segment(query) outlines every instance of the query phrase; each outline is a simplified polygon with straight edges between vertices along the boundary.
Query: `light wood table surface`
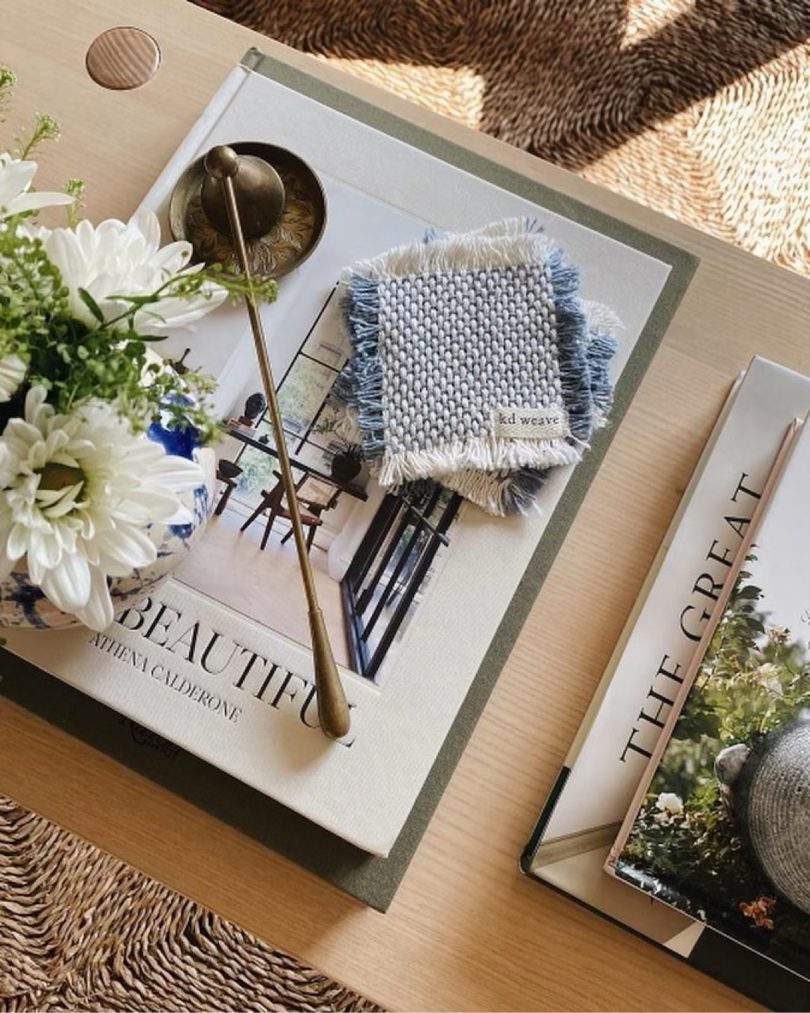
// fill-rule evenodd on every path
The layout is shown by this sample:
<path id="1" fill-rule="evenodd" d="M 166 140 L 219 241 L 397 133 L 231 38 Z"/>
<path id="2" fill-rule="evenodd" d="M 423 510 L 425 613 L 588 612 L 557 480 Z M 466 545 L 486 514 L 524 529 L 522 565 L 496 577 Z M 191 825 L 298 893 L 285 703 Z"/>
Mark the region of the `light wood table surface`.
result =
<path id="1" fill-rule="evenodd" d="M 517 873 L 517 856 L 584 712 L 733 376 L 758 352 L 806 372 L 810 367 L 810 283 L 480 134 L 469 131 L 179 0 L 0 0 L 0 60 L 19 73 L 18 95 L 3 134 L 36 109 L 50 112 L 62 123 L 63 139 L 41 150 L 38 186 L 49 190 L 73 175 L 86 179 L 88 217 L 128 217 L 233 63 L 251 44 L 488 156 L 700 254 L 702 263 L 572 528 L 388 914 L 374 912 L 232 829 L 5 700 L 0 700 L 0 790 L 391 1008 L 413 1010 L 646 1009 L 753 1009 L 753 1004 L 606 921 Z M 105 91 L 86 75 L 83 56 L 94 36 L 115 25 L 137 25 L 159 42 L 163 64 L 150 82 L 137 91 Z"/>

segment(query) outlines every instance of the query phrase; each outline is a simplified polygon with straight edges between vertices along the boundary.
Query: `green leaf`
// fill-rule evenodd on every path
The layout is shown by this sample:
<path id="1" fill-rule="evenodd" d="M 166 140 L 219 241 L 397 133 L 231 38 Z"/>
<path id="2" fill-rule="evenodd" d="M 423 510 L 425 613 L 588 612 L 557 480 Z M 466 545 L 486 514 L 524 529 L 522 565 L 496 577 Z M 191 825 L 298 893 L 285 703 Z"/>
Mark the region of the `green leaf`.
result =
<path id="1" fill-rule="evenodd" d="M 85 289 L 80 287 L 78 289 L 78 294 L 96 320 L 100 323 L 104 323 L 104 315 L 96 302 L 89 292 Z"/>

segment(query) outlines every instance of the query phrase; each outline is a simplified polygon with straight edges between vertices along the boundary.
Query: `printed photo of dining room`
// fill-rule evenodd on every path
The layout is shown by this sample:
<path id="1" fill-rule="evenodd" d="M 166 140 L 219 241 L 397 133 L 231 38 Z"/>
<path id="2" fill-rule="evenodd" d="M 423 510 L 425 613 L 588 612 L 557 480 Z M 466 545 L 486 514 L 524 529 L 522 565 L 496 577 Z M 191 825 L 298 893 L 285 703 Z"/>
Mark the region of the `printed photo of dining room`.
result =
<path id="1" fill-rule="evenodd" d="M 287 449 L 293 468 L 298 504 L 318 595 L 337 663 L 370 678 L 377 678 L 384 659 L 401 637 L 440 566 L 459 499 L 437 486 L 422 486 L 387 495 L 374 480 L 357 447 L 334 431 L 340 412 L 329 395 L 350 354 L 339 320 L 334 290 L 325 299 L 302 341 L 289 341 L 286 359 L 276 349 L 273 363 Z M 175 572 L 175 579 L 297 642 L 310 646 L 307 606 L 272 429 L 252 347 L 248 340 L 237 347 L 225 371 L 224 400 L 220 401 L 226 434 L 217 445 L 217 483 L 214 512 L 200 541 Z"/>

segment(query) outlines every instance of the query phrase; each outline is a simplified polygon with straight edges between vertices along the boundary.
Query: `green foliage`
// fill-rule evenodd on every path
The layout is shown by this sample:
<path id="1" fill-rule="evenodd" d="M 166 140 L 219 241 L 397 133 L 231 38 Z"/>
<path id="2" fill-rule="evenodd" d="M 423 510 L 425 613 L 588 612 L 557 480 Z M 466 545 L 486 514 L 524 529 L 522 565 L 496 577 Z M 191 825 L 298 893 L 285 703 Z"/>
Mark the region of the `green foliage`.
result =
<path id="1" fill-rule="evenodd" d="M 19 147 L 19 158 L 24 159 L 30 158 L 36 148 L 45 141 L 58 139 L 60 131 L 60 127 L 56 120 L 48 114 L 36 113 L 33 126 L 27 137 L 17 139 Z"/>
<path id="2" fill-rule="evenodd" d="M 623 853 L 659 878 L 665 890 L 676 890 L 695 916 L 704 917 L 709 910 L 732 931 L 767 938 L 769 944 L 807 946 L 810 942 L 807 917 L 779 898 L 749 856 L 734 815 L 728 790 L 716 779 L 714 761 L 721 749 L 740 742 L 755 748 L 767 733 L 790 721 L 810 704 L 810 658 L 803 644 L 793 638 L 790 631 L 768 623 L 768 615 L 761 610 L 762 591 L 750 583 L 751 573 L 742 572 L 707 652 L 700 673 L 688 697 Z M 672 792 L 683 801 L 683 813 L 668 814 L 656 804 L 660 794 Z"/>
<path id="3" fill-rule="evenodd" d="M 14 87 L 16 83 L 16 75 L 7 67 L 0 65 L 0 122 L 3 122 L 5 112 L 12 96 Z"/>
<path id="4" fill-rule="evenodd" d="M 233 274 L 226 271 L 221 264 L 212 264 L 205 267 L 198 275 L 201 281 L 212 281 L 226 289 L 233 300 L 251 296 L 257 301 L 273 302 L 277 296 L 278 289 L 276 280 L 268 277 L 253 277 L 249 280 L 242 274 Z"/>
<path id="5" fill-rule="evenodd" d="M 171 276 L 154 292 L 136 296 L 123 292 L 112 297 L 126 307 L 119 315 L 107 320 L 90 293 L 80 289 L 78 295 L 95 321 L 95 327 L 75 318 L 70 308 L 70 294 L 57 268 L 51 263 L 40 240 L 18 228 L 34 211 L 5 219 L 0 226 L 0 357 L 17 354 L 28 367 L 24 388 L 39 384 L 48 390 L 48 401 L 60 412 L 67 413 L 93 398 L 114 404 L 135 429 L 144 429 L 157 417 L 169 415 L 169 425 L 194 426 L 205 442 L 217 438 L 219 431 L 206 402 L 216 383 L 200 371 L 188 370 L 181 377 L 149 355 L 149 345 L 163 339 L 139 332 L 135 316 L 152 312 L 160 323 L 158 301 L 168 298 L 206 298 L 214 281 L 236 298 L 272 301 L 278 293 L 275 279 L 252 279 L 227 273 L 218 265 Z M 38 113 L 27 137 L 17 139 L 19 158 L 28 158 L 40 143 L 59 137 L 59 125 L 50 115 Z M 77 224 L 83 199 L 84 183 L 71 178 L 64 189 L 74 199 L 67 212 L 69 227 Z M 12 71 L 0 65 L 0 122 L 17 80 Z M 21 411 L 21 403 L 5 406 L 4 418 L 10 409 Z"/>
<path id="6" fill-rule="evenodd" d="M 214 380 L 197 371 L 189 371 L 180 379 L 169 369 L 148 359 L 148 344 L 162 339 L 139 334 L 133 324 L 134 314 L 167 294 L 197 293 L 209 277 L 204 271 L 169 281 L 158 292 L 145 296 L 128 298 L 129 308 L 116 319 L 107 321 L 88 292 L 79 294 L 100 325 L 92 329 L 72 315 L 66 288 L 57 269 L 48 258 L 40 241 L 10 229 L 0 229 L 0 355 L 18 354 L 28 365 L 27 385 L 41 384 L 49 391 L 48 399 L 59 412 L 69 412 L 92 397 L 114 403 L 136 429 L 143 429 L 164 411 L 176 425 L 194 425 L 206 442 L 215 439 L 219 430 L 205 403 L 214 386 Z M 188 395 L 192 403 L 184 403 L 171 396 L 180 391 Z"/>
<path id="7" fill-rule="evenodd" d="M 73 203 L 67 207 L 67 221 L 68 227 L 74 228 L 78 223 L 81 217 L 81 212 L 84 202 L 85 185 L 83 180 L 76 178 L 71 178 L 65 183 L 64 192 L 73 198 Z"/>
<path id="8" fill-rule="evenodd" d="M 50 114 L 36 113 L 33 125 L 26 136 L 18 136 L 16 140 L 18 146 L 17 157 L 27 160 L 40 143 L 58 138 L 60 131 L 59 124 Z M 0 65 L 0 122 L 5 121 L 5 113 L 10 103 L 17 80 L 16 74 L 8 67 Z"/>
<path id="9" fill-rule="evenodd" d="M 51 320 L 68 314 L 67 294 L 58 271 L 47 258 L 41 243 L 25 235 L 15 235 L 12 229 L 0 229 L 0 354 L 6 355 L 15 352 L 28 362 L 28 344 L 47 341 Z"/>

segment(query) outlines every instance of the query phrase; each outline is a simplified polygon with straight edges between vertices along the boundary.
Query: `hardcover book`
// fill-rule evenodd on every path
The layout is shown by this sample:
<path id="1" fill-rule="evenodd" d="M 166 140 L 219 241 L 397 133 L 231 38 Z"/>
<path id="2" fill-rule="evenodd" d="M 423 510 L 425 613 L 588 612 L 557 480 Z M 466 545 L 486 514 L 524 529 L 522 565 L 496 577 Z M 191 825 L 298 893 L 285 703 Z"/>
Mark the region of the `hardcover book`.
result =
<path id="1" fill-rule="evenodd" d="M 782 1009 L 804 1009 L 810 995 L 806 981 L 750 951 L 740 960 L 738 943 L 686 912 L 656 901 L 604 872 L 603 866 L 669 715 L 682 676 L 692 658 L 713 604 L 709 595 L 718 593 L 725 583 L 728 560 L 732 558 L 744 533 L 789 420 L 810 410 L 810 379 L 762 358 L 755 358 L 742 378 L 735 383 L 680 504 L 594 698 L 522 855 L 523 871 L 662 946 L 729 985 Z"/>
<path id="2" fill-rule="evenodd" d="M 684 679 L 682 690 L 605 866 L 609 872 L 810 980 L 810 604 L 810 521 L 807 510 L 810 469 L 810 426 L 803 426 L 757 528 L 727 602 L 719 601 L 720 614 L 712 617 L 714 630 L 704 653 Z"/>
<path id="3" fill-rule="evenodd" d="M 162 587 L 122 613 L 103 635 L 79 630 L 9 634 L 8 647 L 28 668 L 6 656 L 0 691 L 62 723 L 68 714 L 81 734 L 381 908 L 389 901 L 593 473 L 695 268 L 695 258 L 335 89 L 251 50 L 227 78 L 143 201 L 167 222 L 172 188 L 191 163 L 215 144 L 249 140 L 290 149 L 315 171 L 326 195 L 325 235 L 309 258 L 280 280 L 278 301 L 262 310 L 291 456 L 309 479 L 329 478 L 336 449 L 329 427 L 328 395 L 348 356 L 334 292 L 342 268 L 421 237 L 428 227 L 461 232 L 502 218 L 538 218 L 581 271 L 583 297 L 611 306 L 624 325 L 611 376 L 616 386 L 611 428 L 601 431 L 580 466 L 556 469 L 529 515 L 494 520 L 447 491 L 411 498 L 387 495 L 365 471 L 346 483 L 319 528 L 310 553 L 352 715 L 352 732 L 341 742 L 329 743 L 318 730 L 306 613 L 287 527 L 256 514 L 256 505 L 275 480 L 269 424 L 253 411 L 260 386 L 246 315 L 241 307 L 222 305 L 191 336 L 169 338 L 160 349 L 180 365 L 200 367 L 219 379 L 215 402 L 231 433 L 217 449 L 220 462 L 236 466 L 227 498 L 194 550 Z M 158 748 L 137 755 L 123 737 L 131 732 L 145 742 L 156 735 Z M 56 676 L 59 686 L 36 681 L 37 669 Z M 81 705 L 71 690 L 92 698 Z"/>

